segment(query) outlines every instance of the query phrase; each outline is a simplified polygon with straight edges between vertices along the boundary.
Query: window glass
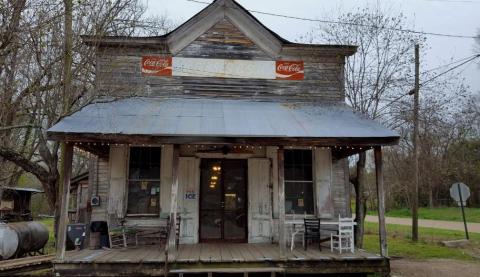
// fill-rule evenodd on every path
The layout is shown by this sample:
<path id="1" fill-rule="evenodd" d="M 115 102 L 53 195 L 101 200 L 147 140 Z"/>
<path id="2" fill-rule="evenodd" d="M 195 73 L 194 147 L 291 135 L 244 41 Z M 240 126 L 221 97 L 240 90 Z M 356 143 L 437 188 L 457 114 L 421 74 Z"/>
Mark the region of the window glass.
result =
<path id="1" fill-rule="evenodd" d="M 285 210 L 287 214 L 301 214 L 305 213 L 314 214 L 313 178 L 312 161 L 312 150 L 299 150 L 295 149 L 293 150 L 285 150 L 284 170 L 285 180 Z"/>
<path id="2" fill-rule="evenodd" d="M 132 215 L 158 215 L 160 210 L 159 208 L 160 178 L 161 147 L 131 147 L 130 150 L 129 171 L 128 192 L 128 197 L 127 214 Z"/>

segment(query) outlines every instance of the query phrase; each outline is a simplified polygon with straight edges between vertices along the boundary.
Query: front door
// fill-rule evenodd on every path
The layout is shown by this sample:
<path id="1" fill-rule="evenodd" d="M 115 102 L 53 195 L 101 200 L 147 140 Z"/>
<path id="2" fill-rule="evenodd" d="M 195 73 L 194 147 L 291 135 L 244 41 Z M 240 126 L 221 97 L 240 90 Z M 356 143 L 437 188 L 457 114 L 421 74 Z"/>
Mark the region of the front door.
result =
<path id="1" fill-rule="evenodd" d="M 247 173 L 247 160 L 203 159 L 201 167 L 200 215 L 200 238 L 201 242 L 216 241 L 247 242 L 247 202 L 246 195 Z"/>

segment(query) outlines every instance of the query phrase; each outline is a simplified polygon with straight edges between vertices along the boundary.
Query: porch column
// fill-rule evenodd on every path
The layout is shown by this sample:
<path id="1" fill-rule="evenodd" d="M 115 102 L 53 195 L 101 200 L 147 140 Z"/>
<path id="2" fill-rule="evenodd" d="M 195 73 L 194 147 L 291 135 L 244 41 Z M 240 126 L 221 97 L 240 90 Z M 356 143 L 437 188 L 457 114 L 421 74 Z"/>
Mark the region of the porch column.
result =
<path id="1" fill-rule="evenodd" d="M 176 249 L 175 243 L 176 237 L 176 227 L 177 221 L 176 223 L 177 211 L 178 187 L 179 187 L 178 183 L 178 179 L 179 171 L 178 173 L 179 161 L 179 152 L 180 150 L 179 145 L 175 144 L 174 147 L 173 153 L 172 176 L 172 184 L 171 197 L 170 220 L 170 234 L 168 239 L 167 248 L 168 253 L 173 253 Z"/>
<path id="2" fill-rule="evenodd" d="M 382 148 L 378 146 L 374 148 L 374 149 L 376 176 L 377 193 L 378 205 L 379 229 L 380 248 L 380 252 L 382 256 L 388 256 L 387 240 L 386 236 L 385 213 L 385 195 L 383 177 Z"/>
<path id="3" fill-rule="evenodd" d="M 61 188 L 61 199 L 58 199 L 61 201 L 60 216 L 58 224 L 58 228 L 56 250 L 56 258 L 59 260 L 64 260 L 65 254 L 65 249 L 67 229 L 68 219 L 68 211 L 70 191 L 70 184 L 73 155 L 73 144 L 69 143 L 64 143 L 64 158 L 62 162 L 62 170 L 63 182 Z"/>
<path id="4" fill-rule="evenodd" d="M 278 207 L 279 215 L 279 240 L 280 254 L 281 258 L 286 257 L 286 244 L 285 221 L 285 194 L 284 171 L 284 151 L 283 147 L 279 147 L 277 152 L 278 172 L 278 180 L 279 202 L 279 209 Z"/>

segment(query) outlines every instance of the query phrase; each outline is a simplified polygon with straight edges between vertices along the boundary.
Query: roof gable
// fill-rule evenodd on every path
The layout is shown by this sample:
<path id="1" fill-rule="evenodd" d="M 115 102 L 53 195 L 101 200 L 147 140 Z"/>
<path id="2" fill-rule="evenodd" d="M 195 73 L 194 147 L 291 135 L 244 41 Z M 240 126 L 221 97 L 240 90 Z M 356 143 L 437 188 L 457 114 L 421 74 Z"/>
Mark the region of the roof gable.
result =
<path id="1" fill-rule="evenodd" d="M 210 29 L 180 51 L 176 56 L 181 57 L 194 57 L 211 58 L 234 59 L 246 59 L 269 60 L 272 58 L 261 49 L 249 38 L 231 23 L 228 19 L 225 18 L 217 23 Z"/>
<path id="2" fill-rule="evenodd" d="M 193 42 L 206 33 L 216 25 L 226 20 L 236 28 L 240 32 L 243 34 L 271 58 L 274 59 L 278 56 L 282 48 L 282 43 L 287 42 L 281 38 L 263 25 L 245 9 L 233 0 L 216 0 L 211 4 L 190 19 L 179 27 L 167 35 L 167 41 L 170 50 L 173 55 L 177 54 Z"/>

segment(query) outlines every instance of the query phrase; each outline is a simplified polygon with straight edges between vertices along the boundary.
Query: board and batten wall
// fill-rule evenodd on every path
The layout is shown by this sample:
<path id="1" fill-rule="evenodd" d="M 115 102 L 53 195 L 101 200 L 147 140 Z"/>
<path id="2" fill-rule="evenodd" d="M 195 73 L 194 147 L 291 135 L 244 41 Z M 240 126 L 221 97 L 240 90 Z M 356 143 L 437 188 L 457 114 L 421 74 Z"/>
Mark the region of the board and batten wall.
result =
<path id="1" fill-rule="evenodd" d="M 278 241 L 278 196 L 277 147 L 268 147 L 248 158 L 248 238 L 249 243 Z M 315 208 L 316 214 L 325 219 L 335 219 L 338 215 L 351 216 L 350 205 L 350 186 L 348 178 L 348 162 L 346 158 L 338 160 L 332 157 L 329 149 L 314 149 L 314 178 Z M 92 221 L 102 221 L 125 217 L 127 198 L 128 146 L 111 146 L 109 156 L 98 159 L 98 178 L 93 178 L 92 187 L 92 194 L 101 196 L 101 205 L 92 207 Z M 181 243 L 198 243 L 200 172 L 200 159 L 193 150 L 181 152 L 179 163 L 179 186 L 177 212 L 182 218 L 180 234 Z M 162 147 L 161 162 L 160 208 L 162 214 L 168 214 L 170 210 L 171 188 L 172 183 L 173 145 L 166 145 Z M 160 218 L 127 218 L 127 224 L 143 225 L 147 226 L 159 224 Z M 196 198 L 187 200 L 184 196 L 187 191 L 196 193 Z"/>

